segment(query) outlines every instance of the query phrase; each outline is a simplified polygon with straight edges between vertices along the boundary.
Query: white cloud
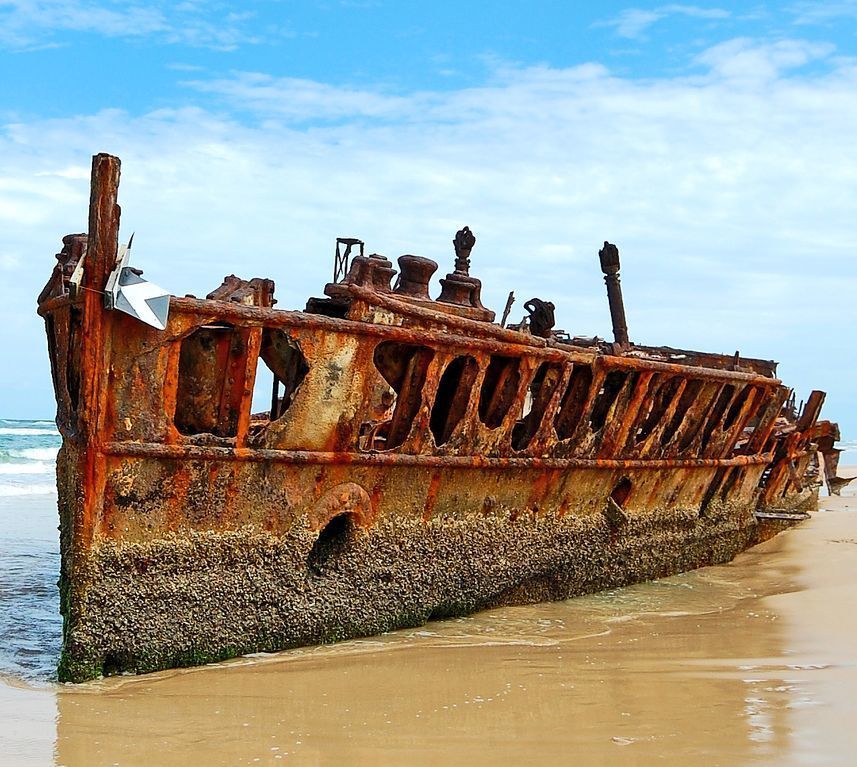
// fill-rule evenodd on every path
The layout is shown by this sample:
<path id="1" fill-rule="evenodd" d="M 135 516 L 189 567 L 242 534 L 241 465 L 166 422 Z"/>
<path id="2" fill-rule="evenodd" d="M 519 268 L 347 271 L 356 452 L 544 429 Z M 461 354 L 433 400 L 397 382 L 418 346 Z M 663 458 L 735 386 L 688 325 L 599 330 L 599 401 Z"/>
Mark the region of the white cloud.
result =
<path id="1" fill-rule="evenodd" d="M 662 14 L 652 10 L 634 9 L 626 9 L 620 13 L 618 17 L 614 20 L 606 23 L 610 26 L 615 26 L 616 34 L 622 37 L 630 39 L 639 39 L 647 29 L 653 24 L 663 18 Z"/>
<path id="2" fill-rule="evenodd" d="M 835 47 L 827 43 L 815 43 L 798 40 L 784 40 L 767 44 L 760 44 L 748 38 L 741 38 L 724 42 L 708 49 L 697 57 L 697 62 L 709 68 L 711 75 L 736 80 L 770 80 L 779 76 L 782 72 L 799 68 L 811 62 L 827 58 L 834 52 Z"/>
<path id="3" fill-rule="evenodd" d="M 500 69 L 490 85 L 456 91 L 400 94 L 250 74 L 192 85 L 191 98 L 219 97 L 218 112 L 197 107 L 132 116 L 113 109 L 82 117 L 7 125 L 0 133 L 0 216 L 4 210 L 4 253 L 27 254 L 8 263 L 0 298 L 22 350 L 43 377 L 26 385 L 30 391 L 48 383 L 40 330 L 31 303 L 49 273 L 61 235 L 86 228 L 87 182 L 80 170 L 96 151 L 110 151 L 123 157 L 122 203 L 124 237 L 136 230 L 135 257 L 152 279 L 178 293 L 206 294 L 229 272 L 275 278 L 281 308 L 300 308 L 308 295 L 319 295 L 330 271 L 334 236 L 352 234 L 393 259 L 408 251 L 437 259 L 441 275 L 452 266 L 451 237 L 465 223 L 478 234 L 472 272 L 484 280 L 486 303 L 501 311 L 508 290 L 515 289 L 520 303 L 535 295 L 557 303 L 559 324 L 571 333 L 609 335 L 610 325 L 596 253 L 604 238 L 619 243 L 631 337 L 638 341 L 780 358 L 803 396 L 811 385 L 829 389 L 828 412 L 841 417 L 857 408 L 849 381 L 857 375 L 853 355 L 843 355 L 836 325 L 857 326 L 854 200 L 857 196 L 852 127 L 857 121 L 857 68 L 801 41 L 761 46 L 742 40 L 713 49 L 699 59 L 709 69 L 699 77 L 641 81 L 618 78 L 602 67 Z M 827 69 L 795 76 L 790 69 L 812 59 Z M 14 391 L 19 374 L 0 371 Z M 735 81 L 745 69 L 765 74 Z"/>
<path id="4" fill-rule="evenodd" d="M 239 44 L 259 42 L 259 37 L 249 31 L 252 14 L 231 11 L 228 6 L 217 2 L 172 3 L 162 0 L 119 2 L 98 2 L 94 0 L 0 0 L 0 45 L 15 48 L 39 48 L 55 44 L 51 42 L 58 32 L 85 32 L 107 37 L 133 38 L 154 37 L 166 42 L 230 50 Z"/>
<path id="5" fill-rule="evenodd" d="M 309 80 L 294 78 L 277 78 L 261 73 L 240 72 L 227 79 L 187 81 L 186 85 L 201 92 L 217 94 L 230 100 L 234 106 L 278 116 L 291 120 L 336 120 L 362 117 L 391 119 L 401 119 L 408 116 L 414 101 L 413 97 L 406 99 L 369 90 L 359 90 L 334 86 Z"/>
<path id="6" fill-rule="evenodd" d="M 678 4 L 669 4 L 650 9 L 631 8 L 623 10 L 616 18 L 601 23 L 600 26 L 614 27 L 618 36 L 629 39 L 640 39 L 652 25 L 671 16 L 683 16 L 691 18 L 706 20 L 721 20 L 729 18 L 731 14 L 726 10 L 718 8 L 705 8 L 697 6 Z"/>
<path id="7" fill-rule="evenodd" d="M 162 13 L 158 9 L 139 5 L 130 5 L 120 10 L 114 10 L 95 3 L 75 0 L 0 0 L 0 41 L 9 44 L 30 44 L 37 41 L 41 33 L 50 30 L 85 31 L 97 31 L 107 36 L 139 36 L 166 30 L 166 23 Z"/>
<path id="8" fill-rule="evenodd" d="M 788 7 L 788 11 L 793 15 L 796 24 L 804 25 L 829 24 L 837 20 L 846 19 L 857 20 L 857 0 L 843 0 L 839 1 L 827 0 L 823 2 L 798 2 Z"/>
<path id="9" fill-rule="evenodd" d="M 69 179 L 90 179 L 90 169 L 82 165 L 78 166 L 70 166 L 65 168 L 53 170 L 42 171 L 35 174 L 36 177 L 55 177 Z"/>

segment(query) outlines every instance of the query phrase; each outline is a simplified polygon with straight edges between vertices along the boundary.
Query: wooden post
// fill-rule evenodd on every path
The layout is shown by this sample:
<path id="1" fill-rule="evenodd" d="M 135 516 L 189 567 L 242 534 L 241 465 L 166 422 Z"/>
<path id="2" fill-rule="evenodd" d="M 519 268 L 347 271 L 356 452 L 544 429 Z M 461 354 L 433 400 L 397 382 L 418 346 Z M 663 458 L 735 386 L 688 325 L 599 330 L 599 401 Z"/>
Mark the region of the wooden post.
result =
<path id="1" fill-rule="evenodd" d="M 105 460 L 100 447 L 106 439 L 104 422 L 106 411 L 108 364 L 110 337 L 107 326 L 108 312 L 104 307 L 103 294 L 107 279 L 114 267 L 118 250 L 120 211 L 117 201 L 121 160 L 105 153 L 93 156 L 87 250 L 84 263 L 82 307 L 82 332 L 78 342 L 82 345 L 80 357 L 81 373 L 81 391 L 78 412 L 79 431 L 84 441 L 79 456 L 79 472 L 84 481 L 81 491 L 82 504 L 74 533 L 75 545 L 85 550 L 91 542 L 100 512 L 105 480 Z"/>
<path id="2" fill-rule="evenodd" d="M 118 158 L 103 153 L 93 156 L 92 164 L 88 240 L 83 282 L 85 288 L 103 291 L 108 277 L 114 268 L 118 249 L 120 210 L 117 201 L 121 162 Z"/>
<path id="3" fill-rule="evenodd" d="M 81 394 L 79 412 L 80 424 L 89 444 L 97 441 L 98 423 L 102 410 L 103 388 L 107 373 L 105 351 L 106 338 L 103 293 L 108 277 L 115 265 L 118 246 L 120 211 L 117 201 L 121 160 L 106 153 L 93 156 L 92 166 L 88 240 L 82 281 L 83 297 L 81 367 Z"/>
<path id="4" fill-rule="evenodd" d="M 814 426 L 820 414 L 821 408 L 824 402 L 826 395 L 823 391 L 814 390 L 811 393 L 796 425 L 797 431 L 804 432 Z"/>

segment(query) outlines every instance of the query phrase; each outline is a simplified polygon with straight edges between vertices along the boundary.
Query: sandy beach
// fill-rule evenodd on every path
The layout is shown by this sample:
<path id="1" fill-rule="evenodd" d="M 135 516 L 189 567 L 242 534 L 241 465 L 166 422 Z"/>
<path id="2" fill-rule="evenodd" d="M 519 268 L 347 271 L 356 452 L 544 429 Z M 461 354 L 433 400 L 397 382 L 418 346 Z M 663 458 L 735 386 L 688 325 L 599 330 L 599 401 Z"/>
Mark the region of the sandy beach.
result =
<path id="1" fill-rule="evenodd" d="M 424 764 L 542 764 L 849 765 L 857 761 L 857 650 L 853 639 L 857 630 L 857 501 L 852 487 L 840 498 L 823 499 L 822 510 L 806 523 L 738 557 L 733 563 L 608 593 L 553 604 L 498 610 L 371 639 L 141 677 L 112 678 L 84 685 L 27 684 L 7 678 L 0 682 L 0 732 L 4 765 L 267 765 L 284 763 L 377 765 Z"/>

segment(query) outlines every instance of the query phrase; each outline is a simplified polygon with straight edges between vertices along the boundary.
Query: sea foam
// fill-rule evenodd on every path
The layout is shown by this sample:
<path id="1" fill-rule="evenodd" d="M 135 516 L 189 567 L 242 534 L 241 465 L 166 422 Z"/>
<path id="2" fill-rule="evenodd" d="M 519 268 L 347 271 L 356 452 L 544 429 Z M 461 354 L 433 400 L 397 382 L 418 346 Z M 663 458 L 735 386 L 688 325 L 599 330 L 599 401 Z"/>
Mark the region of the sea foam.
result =
<path id="1" fill-rule="evenodd" d="M 51 494 L 56 492 L 56 485 L 52 483 L 7 484 L 0 482 L 0 497 L 39 495 Z"/>
<path id="2" fill-rule="evenodd" d="M 59 436 L 59 432 L 54 428 L 37 428 L 15 427 L 0 427 L 0 435 L 19 435 L 23 436 L 36 435 L 46 435 Z"/>
<path id="3" fill-rule="evenodd" d="M 33 461 L 21 463 L 0 463 L 0 475 L 11 475 L 52 474 L 55 470 L 55 464 L 43 461 Z"/>
<path id="4" fill-rule="evenodd" d="M 0 450 L 0 460 L 2 460 L 4 454 L 10 458 L 23 459 L 27 459 L 35 461 L 55 461 L 59 447 L 36 447 L 34 448 L 12 448 L 5 450 Z"/>

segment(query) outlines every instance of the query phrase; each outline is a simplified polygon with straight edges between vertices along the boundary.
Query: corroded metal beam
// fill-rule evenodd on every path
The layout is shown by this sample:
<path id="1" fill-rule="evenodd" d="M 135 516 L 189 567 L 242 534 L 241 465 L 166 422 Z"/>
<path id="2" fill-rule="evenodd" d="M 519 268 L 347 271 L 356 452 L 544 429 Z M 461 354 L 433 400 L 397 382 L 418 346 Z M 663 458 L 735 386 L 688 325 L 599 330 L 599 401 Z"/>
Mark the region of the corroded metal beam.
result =
<path id="1" fill-rule="evenodd" d="M 220 447 L 191 445 L 165 445 L 153 443 L 123 442 L 110 442 L 103 446 L 103 454 L 121 457 L 160 458 L 216 461 L 263 462 L 326 465 L 333 464 L 358 465 L 417 466 L 437 468 L 449 467 L 478 469 L 487 468 L 521 468 L 544 469 L 589 468 L 618 469 L 659 469 L 750 466 L 768 464 L 773 456 L 766 454 L 725 458 L 616 459 L 601 458 L 593 459 L 583 458 L 489 457 L 478 455 L 457 456 L 375 452 L 369 453 L 354 453 Z"/>

